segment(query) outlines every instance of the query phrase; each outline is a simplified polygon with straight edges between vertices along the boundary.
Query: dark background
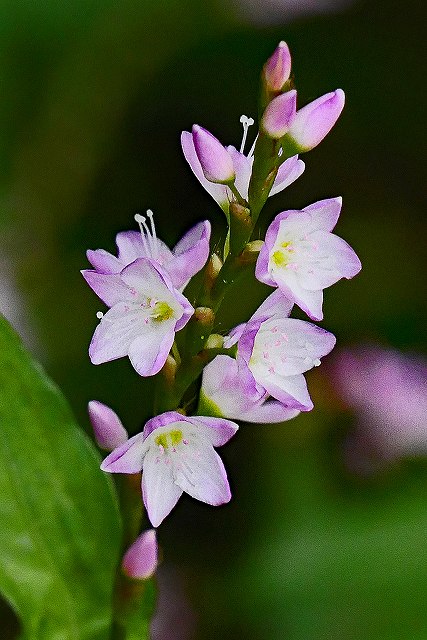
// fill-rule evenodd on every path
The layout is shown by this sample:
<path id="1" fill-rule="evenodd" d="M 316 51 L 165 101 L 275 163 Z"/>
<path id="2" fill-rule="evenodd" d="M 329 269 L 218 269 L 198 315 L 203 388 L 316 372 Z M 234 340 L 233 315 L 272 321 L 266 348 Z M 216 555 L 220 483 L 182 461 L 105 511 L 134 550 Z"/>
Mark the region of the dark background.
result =
<path id="1" fill-rule="evenodd" d="M 87 247 L 113 250 L 115 232 L 134 227 L 133 213 L 153 208 L 160 236 L 172 244 L 191 223 L 209 217 L 217 237 L 224 233 L 223 214 L 193 177 L 180 152 L 179 133 L 196 122 L 207 127 L 225 143 L 239 145 L 241 136 L 240 114 L 256 115 L 259 70 L 282 38 L 290 44 L 300 104 L 342 86 L 348 101 L 339 122 L 323 144 L 305 157 L 306 170 L 300 180 L 268 203 L 269 218 L 282 209 L 302 207 L 322 198 L 343 195 L 344 206 L 337 230 L 358 252 L 364 269 L 354 281 L 341 283 L 325 293 L 325 327 L 337 334 L 339 346 L 370 340 L 411 352 L 425 351 L 425 150 L 425 29 L 426 7 L 416 0 L 358 2 L 324 15 L 291 17 L 285 0 L 278 2 L 276 20 L 264 25 L 250 20 L 246 11 L 227 2 L 137 0 L 3 1 L 0 5 L 0 132 L 0 227 L 2 234 L 0 308 L 65 393 L 82 425 L 88 429 L 86 402 L 93 397 L 113 406 L 132 432 L 151 414 L 150 382 L 139 379 L 126 359 L 94 368 L 88 360 L 87 349 L 101 305 L 80 276 Z M 183 638 L 273 640 L 419 640 L 427 638 L 427 464 L 423 458 L 401 461 L 365 478 L 351 473 L 345 468 L 342 444 L 354 418 L 335 397 L 323 368 L 308 376 L 316 409 L 283 426 L 244 425 L 235 439 L 222 450 L 234 492 L 231 504 L 216 510 L 184 498 L 157 533 L 165 554 L 161 577 L 171 594 L 164 610 L 177 611 L 178 626 L 189 626 Z M 241 290 L 247 309 L 251 306 L 249 282 Z M 5 608 L 3 628 L 12 623 Z M 158 637 L 178 638 L 176 630 Z"/>

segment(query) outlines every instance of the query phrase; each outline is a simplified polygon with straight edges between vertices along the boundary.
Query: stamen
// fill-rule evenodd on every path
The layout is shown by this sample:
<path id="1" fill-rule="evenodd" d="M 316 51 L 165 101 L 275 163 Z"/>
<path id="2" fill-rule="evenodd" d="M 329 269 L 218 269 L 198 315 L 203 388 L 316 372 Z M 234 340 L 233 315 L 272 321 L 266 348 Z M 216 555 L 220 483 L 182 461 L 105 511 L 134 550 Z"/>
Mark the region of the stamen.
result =
<path id="1" fill-rule="evenodd" d="M 240 153 L 243 153 L 247 137 L 249 127 L 254 124 L 254 119 L 243 115 L 240 118 L 240 122 L 242 123 L 243 127 L 243 135 L 241 144 L 240 149 Z"/>
<path id="2" fill-rule="evenodd" d="M 96 314 L 96 316 L 100 321 L 103 318 L 104 314 L 102 311 L 98 311 Z"/>
<path id="3" fill-rule="evenodd" d="M 153 257 L 158 257 L 158 249 L 157 238 L 154 221 L 154 215 L 152 210 L 148 209 L 146 213 L 150 221 L 151 231 L 151 242 L 153 250 Z"/>
<path id="4" fill-rule="evenodd" d="M 249 157 L 249 158 L 253 156 L 256 143 L 258 138 L 258 133 L 257 136 L 256 136 L 252 146 L 249 152 L 247 157 Z"/>
<path id="5" fill-rule="evenodd" d="M 138 223 L 140 230 L 142 240 L 144 249 L 148 256 L 153 257 L 151 251 L 150 244 L 148 238 L 150 236 L 150 232 L 146 223 L 146 218 L 140 214 L 135 214 L 134 219 Z"/>

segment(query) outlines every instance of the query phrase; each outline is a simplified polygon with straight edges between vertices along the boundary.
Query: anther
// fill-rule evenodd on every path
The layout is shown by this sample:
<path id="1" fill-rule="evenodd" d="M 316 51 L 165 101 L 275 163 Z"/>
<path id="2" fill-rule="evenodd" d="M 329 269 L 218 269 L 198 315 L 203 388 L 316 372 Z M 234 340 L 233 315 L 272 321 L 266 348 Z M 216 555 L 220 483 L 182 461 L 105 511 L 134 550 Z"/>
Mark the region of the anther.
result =
<path id="1" fill-rule="evenodd" d="M 102 311 L 98 311 L 96 314 L 96 316 L 100 321 L 103 318 L 104 314 Z"/>
<path id="2" fill-rule="evenodd" d="M 241 144 L 240 149 L 240 153 L 243 153 L 247 137 L 249 127 L 253 125 L 254 124 L 254 120 L 253 118 L 242 115 L 240 118 L 240 122 L 242 123 L 243 127 L 243 135 Z"/>

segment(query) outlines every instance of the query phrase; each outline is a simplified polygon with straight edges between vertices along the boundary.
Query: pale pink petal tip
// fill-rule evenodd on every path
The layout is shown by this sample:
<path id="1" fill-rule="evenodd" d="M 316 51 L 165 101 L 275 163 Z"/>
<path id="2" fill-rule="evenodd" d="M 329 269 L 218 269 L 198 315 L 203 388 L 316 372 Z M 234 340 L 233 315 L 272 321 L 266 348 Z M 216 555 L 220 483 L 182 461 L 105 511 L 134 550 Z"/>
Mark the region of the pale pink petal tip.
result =
<path id="1" fill-rule="evenodd" d="M 296 111 L 296 91 L 292 90 L 282 94 L 273 99 L 267 107 L 262 118 L 262 127 L 270 138 L 278 139 L 284 136 L 288 131 L 295 117 Z"/>
<path id="2" fill-rule="evenodd" d="M 218 139 L 205 129 L 195 124 L 192 129 L 193 140 L 196 153 L 206 179 L 215 183 L 225 184 L 231 182 L 235 177 L 235 172 L 233 162 L 231 156 Z"/>
<path id="3" fill-rule="evenodd" d="M 99 447 L 104 450 L 111 451 L 122 444 L 127 441 L 128 435 L 126 430 L 115 412 L 110 408 L 104 404 L 98 401 L 90 401 L 88 404 L 88 411 L 94 434 L 96 441 Z"/>
<path id="4" fill-rule="evenodd" d="M 291 70 L 291 55 L 287 44 L 283 41 L 281 41 L 270 58 L 269 58 L 264 67 L 264 78 L 268 89 L 273 92 L 280 91 L 289 78 Z"/>
<path id="5" fill-rule="evenodd" d="M 125 554 L 122 561 L 122 571 L 129 577 L 138 580 L 145 580 L 149 578 L 155 573 L 158 562 L 158 548 L 155 529 L 150 529 L 142 533 L 128 549 Z"/>

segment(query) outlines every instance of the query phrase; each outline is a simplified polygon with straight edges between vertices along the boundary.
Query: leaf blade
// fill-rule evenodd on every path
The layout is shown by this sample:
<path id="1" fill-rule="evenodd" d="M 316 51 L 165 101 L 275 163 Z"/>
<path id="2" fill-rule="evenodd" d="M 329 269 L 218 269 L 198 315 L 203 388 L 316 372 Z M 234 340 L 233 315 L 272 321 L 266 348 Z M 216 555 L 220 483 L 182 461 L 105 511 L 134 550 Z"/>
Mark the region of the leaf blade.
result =
<path id="1" fill-rule="evenodd" d="M 37 364 L 33 363 L 16 336 L 4 319 L 0 318 L 0 518 L 3 524 L 0 528 L 0 590 L 21 618 L 25 640 L 94 640 L 108 637 L 112 613 L 112 590 L 120 546 L 120 523 L 117 502 L 110 478 L 99 471 L 99 456 L 87 437 L 77 426 L 63 397 Z"/>

